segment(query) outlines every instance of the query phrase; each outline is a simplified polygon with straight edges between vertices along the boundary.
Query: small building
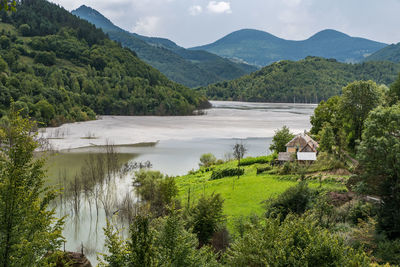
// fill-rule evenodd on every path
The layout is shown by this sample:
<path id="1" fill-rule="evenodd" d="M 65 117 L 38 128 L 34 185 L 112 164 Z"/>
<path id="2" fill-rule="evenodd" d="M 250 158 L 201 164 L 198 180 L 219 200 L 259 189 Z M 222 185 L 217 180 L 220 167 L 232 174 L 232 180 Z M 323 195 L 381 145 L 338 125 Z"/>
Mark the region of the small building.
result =
<path id="1" fill-rule="evenodd" d="M 293 161 L 296 155 L 298 161 L 305 162 L 314 162 L 317 158 L 317 151 L 319 144 L 308 135 L 306 133 L 302 133 L 297 135 L 290 141 L 286 145 L 286 152 L 280 152 L 278 155 L 278 161 L 281 162 Z"/>
<path id="2" fill-rule="evenodd" d="M 319 147 L 318 143 L 311 138 L 310 136 L 305 133 L 301 133 L 296 136 L 290 141 L 285 145 L 287 150 L 286 152 L 292 153 L 301 152 L 317 152 L 317 148 Z"/>

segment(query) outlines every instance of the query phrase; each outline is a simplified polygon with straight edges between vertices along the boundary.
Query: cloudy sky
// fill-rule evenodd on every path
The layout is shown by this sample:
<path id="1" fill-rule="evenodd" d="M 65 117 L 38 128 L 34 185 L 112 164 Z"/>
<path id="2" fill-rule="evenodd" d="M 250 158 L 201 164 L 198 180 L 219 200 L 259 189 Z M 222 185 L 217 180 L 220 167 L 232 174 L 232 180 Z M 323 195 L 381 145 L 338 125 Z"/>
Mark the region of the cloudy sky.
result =
<path id="1" fill-rule="evenodd" d="M 221 0 L 97 0 L 51 0 L 70 11 L 84 4 L 97 10 L 107 17 L 115 24 L 126 30 L 149 36 L 155 36 L 168 38 L 185 47 L 195 46 L 210 43 L 233 31 L 245 28 L 250 28 L 263 30 L 285 39 L 298 40 L 306 39 L 317 32 L 324 29 L 335 29 L 351 35 L 388 43 L 400 43 L 400 0 Z"/>

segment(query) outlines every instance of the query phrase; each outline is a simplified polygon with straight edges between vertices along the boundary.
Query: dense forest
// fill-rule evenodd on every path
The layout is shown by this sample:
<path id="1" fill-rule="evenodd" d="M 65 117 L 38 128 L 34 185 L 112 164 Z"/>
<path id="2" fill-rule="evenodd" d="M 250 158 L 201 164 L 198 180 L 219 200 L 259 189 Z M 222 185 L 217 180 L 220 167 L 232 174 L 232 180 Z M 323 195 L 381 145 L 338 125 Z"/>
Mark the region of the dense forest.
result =
<path id="1" fill-rule="evenodd" d="M 240 63 L 236 63 L 211 53 L 204 51 L 196 51 L 188 50 L 167 39 L 162 38 L 148 37 L 128 32 L 118 27 L 96 10 L 84 5 L 70 13 L 74 14 L 92 23 L 107 33 L 111 39 L 120 43 L 125 47 L 129 48 L 135 52 L 144 61 L 160 71 L 173 81 L 192 87 L 203 86 L 220 81 L 234 79 L 257 70 L 256 66 Z"/>
<path id="2" fill-rule="evenodd" d="M 226 100 L 252 101 L 257 102 L 285 102 L 308 103 L 317 103 L 322 100 L 325 100 L 332 96 L 340 94 L 342 87 L 355 80 L 373 80 L 380 84 L 384 84 L 389 85 L 395 80 L 400 69 L 400 65 L 389 62 L 370 62 L 359 64 L 347 64 L 338 62 L 333 59 L 325 59 L 317 57 L 307 57 L 306 59 L 295 62 L 291 61 L 282 61 L 275 63 L 249 75 L 244 76 L 236 80 L 217 83 L 200 89 L 203 92 L 211 99 Z"/>
<path id="3" fill-rule="evenodd" d="M 398 44 L 392 44 L 380 50 L 365 58 L 365 61 L 389 61 L 393 62 L 398 63 L 400 62 L 400 43 L 396 43 Z"/>
<path id="4" fill-rule="evenodd" d="M 43 0 L 26 0 L 18 4 L 16 13 L 1 12 L 0 62 L 1 81 L 0 100 L 0 114 L 4 115 L 12 100 L 28 115 L 47 125 L 56 125 L 69 121 L 81 121 L 95 118 L 95 114 L 134 115 L 182 115 L 191 114 L 195 108 L 208 106 L 208 102 L 204 97 L 184 86 L 169 81 L 163 74 L 142 62 L 135 53 L 110 40 L 102 31 L 91 24 L 78 18 L 62 8 Z"/>

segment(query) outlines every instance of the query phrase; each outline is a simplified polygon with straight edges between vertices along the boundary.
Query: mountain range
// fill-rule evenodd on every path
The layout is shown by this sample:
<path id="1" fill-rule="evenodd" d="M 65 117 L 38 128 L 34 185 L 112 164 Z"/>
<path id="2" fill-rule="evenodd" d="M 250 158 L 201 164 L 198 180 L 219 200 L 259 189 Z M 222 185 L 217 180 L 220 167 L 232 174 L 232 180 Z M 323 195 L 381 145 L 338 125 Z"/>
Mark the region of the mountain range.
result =
<path id="1" fill-rule="evenodd" d="M 88 21 L 104 31 L 111 39 L 116 41 L 136 52 L 139 57 L 146 62 L 159 70 L 169 78 L 174 81 L 190 87 L 202 86 L 224 80 L 230 80 L 244 75 L 257 70 L 257 67 L 238 62 L 234 62 L 230 60 L 205 51 L 188 50 L 167 39 L 161 38 L 148 37 L 128 32 L 113 24 L 110 20 L 94 9 L 84 5 L 70 13 Z"/>
<path id="2" fill-rule="evenodd" d="M 366 61 L 389 61 L 397 63 L 400 62 L 400 43 L 396 43 L 398 44 L 392 44 L 380 50 L 369 56 L 364 60 Z"/>
<path id="3" fill-rule="evenodd" d="M 193 50 L 204 50 L 226 58 L 236 59 L 253 65 L 264 66 L 280 60 L 299 60 L 309 56 L 315 56 L 327 58 L 333 58 L 341 62 L 352 63 L 360 62 L 369 55 L 387 46 L 387 44 L 356 37 L 352 37 L 348 35 L 335 30 L 324 30 L 317 33 L 306 40 L 298 41 L 286 40 L 275 36 L 269 33 L 262 31 L 250 29 L 243 29 L 229 34 L 213 43 L 206 45 L 190 48 Z"/>

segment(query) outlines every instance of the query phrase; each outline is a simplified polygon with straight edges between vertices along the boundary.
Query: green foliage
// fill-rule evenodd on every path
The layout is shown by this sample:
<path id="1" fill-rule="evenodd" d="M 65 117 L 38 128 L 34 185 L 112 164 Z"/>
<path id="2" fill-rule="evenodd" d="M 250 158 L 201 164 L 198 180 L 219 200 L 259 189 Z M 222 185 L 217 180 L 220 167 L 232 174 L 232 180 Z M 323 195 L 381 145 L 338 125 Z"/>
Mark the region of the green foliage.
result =
<path id="1" fill-rule="evenodd" d="M 335 144 L 335 135 L 333 129 L 333 127 L 327 122 L 328 123 L 324 123 L 322 130 L 319 133 L 320 138 L 319 149 L 321 151 L 325 151 L 329 153 L 332 153 L 332 149 Z"/>
<path id="2" fill-rule="evenodd" d="M 200 198 L 195 206 L 190 209 L 189 214 L 189 224 L 193 230 L 197 237 L 201 246 L 209 243 L 212 236 L 220 229 L 222 225 L 225 220 L 225 216 L 223 214 L 223 200 L 219 194 L 213 194 L 208 197 L 204 196 Z"/>
<path id="3" fill-rule="evenodd" d="M 219 266 L 214 254 L 207 246 L 198 249 L 198 241 L 195 234 L 191 233 L 184 227 L 185 223 L 182 218 L 178 213 L 174 212 L 167 216 L 152 222 L 148 216 L 141 215 L 137 215 L 130 228 L 130 236 L 127 241 L 123 241 L 120 234 L 109 223 L 105 229 L 106 243 L 109 252 L 103 256 L 104 260 L 100 266 L 120 267 L 131 266 L 170 266 L 174 267 L 187 266 L 199 267 L 206 266 Z"/>
<path id="4" fill-rule="evenodd" d="M 94 119 L 96 114 L 111 115 L 189 115 L 198 107 L 208 107 L 209 103 L 204 97 L 181 85 L 172 82 L 159 72 L 142 62 L 135 53 L 109 40 L 105 34 L 91 24 L 78 18 L 59 6 L 43 0 L 29 0 L 18 3 L 18 11 L 12 14 L 2 13 L 3 20 L 10 28 L 22 30 L 28 24 L 31 29 L 27 37 L 15 35 L 19 31 L 10 32 L 2 31 L 0 39 L 0 56 L 4 61 L 0 60 L 0 72 L 7 72 L 7 75 L 1 75 L 0 84 L 0 114 L 4 114 L 10 105 L 10 99 L 25 102 L 29 108 L 29 115 L 46 125 L 56 125 L 67 122 Z M 55 108 L 50 117 L 42 117 L 37 103 L 44 100 Z"/>
<path id="5" fill-rule="evenodd" d="M 261 165 L 263 166 L 258 166 L 256 169 L 256 173 L 259 174 L 263 173 L 264 172 L 272 170 L 272 166 L 268 165 Z"/>
<path id="6" fill-rule="evenodd" d="M 217 159 L 216 158 L 212 153 L 209 153 L 201 155 L 200 160 L 200 166 L 209 167 L 214 164 L 215 164 Z"/>
<path id="7" fill-rule="evenodd" d="M 313 218 L 309 217 L 303 217 L 289 216 L 282 222 L 277 218 L 268 218 L 261 223 L 253 225 L 249 230 L 245 231 L 244 235 L 236 240 L 231 246 L 227 253 L 227 264 L 230 266 L 369 266 L 370 260 L 366 254 L 359 250 L 355 250 L 345 245 L 344 241 L 339 237 L 318 226 Z"/>
<path id="8" fill-rule="evenodd" d="M 240 161 L 240 166 L 246 166 L 255 164 L 260 163 L 258 164 L 263 164 L 272 162 L 276 157 L 276 154 L 271 154 L 273 155 L 255 157 L 249 157 L 245 158 Z"/>
<path id="9" fill-rule="evenodd" d="M 312 57 L 308 57 L 297 62 L 284 60 L 277 62 L 265 67 L 258 71 L 234 80 L 227 82 L 221 82 L 199 89 L 203 92 L 211 99 L 220 100 L 231 100 L 260 102 L 317 103 L 321 101 L 340 94 L 343 87 L 356 80 L 372 80 L 380 84 L 391 84 L 396 78 L 400 70 L 400 65 L 389 62 L 371 62 L 359 64 L 348 64 L 336 62 L 335 60 Z"/>
<path id="10" fill-rule="evenodd" d="M 160 266 L 174 266 L 178 267 L 183 266 L 218 266 L 214 253 L 209 248 L 205 246 L 197 250 L 199 243 L 195 234 L 191 233 L 185 229 L 185 221 L 176 213 L 172 213 L 171 215 L 160 220 L 155 228 L 157 233 L 154 244 L 157 249 L 156 256 Z"/>
<path id="11" fill-rule="evenodd" d="M 393 265 L 400 265 L 400 239 L 399 239 L 391 241 L 389 240 L 383 240 L 385 241 L 378 242 L 376 250 L 374 254 L 377 258 L 379 262 L 385 263 L 389 263 Z"/>
<path id="12" fill-rule="evenodd" d="M 349 129 L 352 134 L 350 141 L 350 147 L 354 149 L 357 141 L 362 141 L 362 133 L 364 122 L 368 116 L 369 112 L 382 103 L 378 87 L 376 83 L 372 81 L 356 81 L 351 83 L 344 88 L 340 103 L 344 118 L 347 122 L 346 125 Z"/>
<path id="13" fill-rule="evenodd" d="M 381 208 L 378 215 L 378 227 L 386 233 L 389 238 L 400 238 L 400 179 L 399 175 L 400 171 L 400 140 L 399 136 L 400 126 L 400 105 L 395 105 L 391 107 L 378 107 L 370 113 L 368 118 L 365 122 L 362 141 L 359 147 L 358 155 L 364 174 L 366 180 L 371 187 L 377 188 L 376 193 L 381 196 L 382 202 Z"/>
<path id="14" fill-rule="evenodd" d="M 276 152 L 274 153 L 285 152 L 286 150 L 286 145 L 290 140 L 294 138 L 294 134 L 290 132 L 289 128 L 287 126 L 283 126 L 282 129 L 277 130 L 276 129 L 275 134 L 272 140 L 272 143 L 269 148 L 270 150 Z"/>
<path id="15" fill-rule="evenodd" d="M 294 213 L 299 215 L 304 213 L 308 209 L 310 208 L 312 203 L 315 199 L 317 195 L 317 191 L 310 189 L 306 182 L 300 182 L 295 186 L 288 189 L 276 198 L 266 201 L 266 217 L 280 217 L 282 221 L 290 213 Z"/>
<path id="16" fill-rule="evenodd" d="M 168 208 L 175 204 L 175 198 L 178 193 L 178 189 L 176 185 L 173 177 L 165 176 L 158 171 L 146 171 L 142 170 L 135 173 L 134 182 L 136 192 L 139 197 L 144 201 L 150 205 L 150 210 L 156 216 L 160 216 L 164 215 L 168 212 Z"/>
<path id="17" fill-rule="evenodd" d="M 1 0 L 0 3 L 0 10 L 4 10 L 9 11 L 7 10 L 15 11 L 15 9 L 17 2 L 14 0 Z"/>
<path id="18" fill-rule="evenodd" d="M 392 44 L 385 47 L 381 49 L 369 56 L 365 58 L 365 61 L 389 61 L 397 63 L 400 62 L 400 43 L 396 43 L 398 44 Z"/>
<path id="19" fill-rule="evenodd" d="M 225 177 L 239 176 L 244 174 L 244 170 L 243 169 L 233 168 L 219 168 L 221 169 L 217 169 L 213 170 L 210 180 L 214 180 L 221 179 Z"/>
<path id="20" fill-rule="evenodd" d="M 38 146 L 31 134 L 35 123 L 20 117 L 12 105 L 12 110 L 8 117 L 8 123 L 0 127 L 0 256 L 0 266 L 46 266 L 45 255 L 59 248 L 63 240 L 61 235 L 63 220 L 56 219 L 54 210 L 50 208 L 49 204 L 56 196 L 56 192 L 44 187 L 45 173 L 43 160 L 34 158 L 33 152 Z"/>

